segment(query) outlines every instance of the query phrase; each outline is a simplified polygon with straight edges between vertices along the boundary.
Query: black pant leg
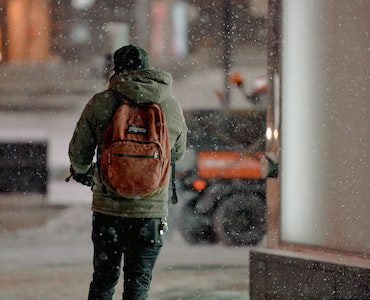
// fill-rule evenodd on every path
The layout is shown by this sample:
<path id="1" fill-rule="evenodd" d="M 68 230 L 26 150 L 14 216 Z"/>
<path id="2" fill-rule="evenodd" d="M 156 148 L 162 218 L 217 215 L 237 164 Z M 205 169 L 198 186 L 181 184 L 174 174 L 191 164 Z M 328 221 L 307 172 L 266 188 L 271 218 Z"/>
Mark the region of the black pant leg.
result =
<path id="1" fill-rule="evenodd" d="M 151 281 L 153 268 L 163 243 L 162 238 L 159 234 L 159 229 L 160 219 L 139 219 L 134 221 L 133 220 L 130 227 L 129 240 L 124 253 L 124 287 L 123 300 L 147 300 Z"/>
<path id="2" fill-rule="evenodd" d="M 111 300 L 115 289 L 114 288 L 118 281 L 120 273 L 122 254 L 122 242 L 120 239 L 120 233 L 122 230 L 120 222 L 118 218 L 97 213 L 94 213 L 93 218 L 92 240 L 94 245 L 94 268 L 93 279 L 90 284 L 89 295 L 88 300 Z"/>

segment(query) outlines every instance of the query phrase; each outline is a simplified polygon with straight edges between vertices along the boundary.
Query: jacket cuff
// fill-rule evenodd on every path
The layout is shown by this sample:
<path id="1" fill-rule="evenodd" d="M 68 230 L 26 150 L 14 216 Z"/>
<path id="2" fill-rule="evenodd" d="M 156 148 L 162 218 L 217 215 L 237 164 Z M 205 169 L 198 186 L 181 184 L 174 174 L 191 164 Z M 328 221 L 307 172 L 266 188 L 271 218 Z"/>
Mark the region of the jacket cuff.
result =
<path id="1" fill-rule="evenodd" d="M 91 165 L 92 164 L 87 165 L 81 164 L 77 164 L 76 163 L 72 164 L 72 166 L 73 170 L 77 173 L 83 174 L 87 172 L 90 169 Z"/>

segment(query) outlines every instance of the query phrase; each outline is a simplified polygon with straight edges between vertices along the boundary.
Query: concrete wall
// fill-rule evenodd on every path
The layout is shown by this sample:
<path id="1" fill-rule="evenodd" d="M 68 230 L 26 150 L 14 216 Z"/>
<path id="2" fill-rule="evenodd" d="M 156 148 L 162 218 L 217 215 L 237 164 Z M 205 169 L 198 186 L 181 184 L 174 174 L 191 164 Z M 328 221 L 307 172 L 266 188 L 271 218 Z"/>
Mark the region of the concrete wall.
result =
<path id="1" fill-rule="evenodd" d="M 299 243 L 370 254 L 370 93 L 369 71 L 370 67 L 370 1 L 283 0 L 282 73 L 282 152 L 281 239 L 286 242 Z"/>

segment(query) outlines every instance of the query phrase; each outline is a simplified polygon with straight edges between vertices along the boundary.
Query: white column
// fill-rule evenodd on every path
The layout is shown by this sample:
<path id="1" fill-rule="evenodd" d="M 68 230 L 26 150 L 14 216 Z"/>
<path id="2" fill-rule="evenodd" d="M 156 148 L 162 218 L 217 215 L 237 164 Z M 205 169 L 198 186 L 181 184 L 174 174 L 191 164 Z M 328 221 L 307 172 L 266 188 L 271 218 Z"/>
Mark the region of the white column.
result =
<path id="1" fill-rule="evenodd" d="M 282 193 L 281 197 L 282 241 L 300 243 L 370 254 L 370 108 L 370 82 L 369 78 L 370 62 L 370 1 L 284 0 L 283 5 L 282 85 Z"/>

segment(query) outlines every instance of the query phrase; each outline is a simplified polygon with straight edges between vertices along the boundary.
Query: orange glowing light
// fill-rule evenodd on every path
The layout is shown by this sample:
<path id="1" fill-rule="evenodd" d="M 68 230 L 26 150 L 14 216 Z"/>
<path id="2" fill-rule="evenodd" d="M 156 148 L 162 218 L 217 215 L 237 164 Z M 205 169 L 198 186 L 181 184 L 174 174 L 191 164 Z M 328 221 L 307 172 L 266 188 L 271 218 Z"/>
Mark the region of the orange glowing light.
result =
<path id="1" fill-rule="evenodd" d="M 244 79 L 241 74 L 236 72 L 237 73 L 232 73 L 230 76 L 230 82 L 234 84 L 239 86 L 243 84 L 244 83 Z"/>
<path id="2" fill-rule="evenodd" d="M 193 188 L 198 191 L 200 192 L 201 191 L 205 189 L 207 185 L 206 181 L 205 181 L 201 179 L 196 179 L 193 183 Z"/>
<path id="3" fill-rule="evenodd" d="M 202 178 L 219 178 L 228 179 L 241 178 L 256 179 L 261 178 L 260 169 L 260 154 L 258 153 L 253 155 L 243 154 L 235 151 L 203 151 L 198 153 L 197 158 L 198 172 L 198 176 Z"/>

